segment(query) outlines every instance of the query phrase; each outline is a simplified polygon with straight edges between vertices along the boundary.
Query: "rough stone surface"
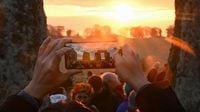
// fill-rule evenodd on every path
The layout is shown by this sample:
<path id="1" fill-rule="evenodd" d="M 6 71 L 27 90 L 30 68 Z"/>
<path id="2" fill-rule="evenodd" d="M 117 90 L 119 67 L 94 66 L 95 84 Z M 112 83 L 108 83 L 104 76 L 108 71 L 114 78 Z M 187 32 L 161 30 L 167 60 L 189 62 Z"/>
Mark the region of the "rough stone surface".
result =
<path id="1" fill-rule="evenodd" d="M 179 38 L 183 40 L 189 44 L 193 49 L 194 53 L 195 51 L 195 56 L 177 47 L 173 46 L 171 48 L 169 58 L 169 63 L 171 67 L 171 68 L 175 75 L 175 79 L 173 85 L 174 89 L 178 96 L 182 104 L 186 111 L 187 112 L 200 112 L 200 1 L 198 0 L 175 0 L 176 17 L 175 26 L 175 32 L 174 36 Z"/>
<path id="2" fill-rule="evenodd" d="M 9 95 L 17 93 L 21 89 L 26 85 L 31 78 L 32 71 L 36 60 L 38 49 L 41 43 L 47 36 L 46 17 L 43 8 L 43 0 L 0 0 L 0 104 Z"/>

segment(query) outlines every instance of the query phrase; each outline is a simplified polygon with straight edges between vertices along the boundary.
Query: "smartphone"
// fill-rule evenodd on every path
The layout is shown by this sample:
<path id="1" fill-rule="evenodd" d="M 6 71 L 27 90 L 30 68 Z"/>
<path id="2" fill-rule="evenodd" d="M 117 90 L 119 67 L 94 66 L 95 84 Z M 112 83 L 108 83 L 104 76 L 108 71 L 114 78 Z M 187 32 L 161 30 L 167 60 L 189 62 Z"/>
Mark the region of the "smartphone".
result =
<path id="1" fill-rule="evenodd" d="M 67 43 L 66 46 L 72 48 L 72 51 L 67 53 L 65 56 L 65 65 L 66 69 L 100 69 L 115 68 L 114 63 L 113 56 L 114 52 L 115 52 L 119 49 L 118 44 L 117 42 L 84 42 L 80 43 Z"/>

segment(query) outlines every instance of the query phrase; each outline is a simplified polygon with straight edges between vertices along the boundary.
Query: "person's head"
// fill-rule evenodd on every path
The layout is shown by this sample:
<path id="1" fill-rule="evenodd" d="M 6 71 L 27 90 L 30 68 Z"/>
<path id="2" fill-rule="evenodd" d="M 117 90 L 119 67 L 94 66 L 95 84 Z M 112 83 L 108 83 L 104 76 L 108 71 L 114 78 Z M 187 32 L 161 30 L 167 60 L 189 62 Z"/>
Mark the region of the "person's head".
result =
<path id="1" fill-rule="evenodd" d="M 94 74 L 90 71 L 88 71 L 87 74 L 88 77 L 90 77 Z"/>
<path id="2" fill-rule="evenodd" d="M 74 100 L 80 102 L 84 104 L 87 104 L 89 99 L 93 92 L 93 89 L 89 84 L 85 83 L 78 83 L 76 84 L 75 84 L 72 90 L 72 100 Z"/>
<path id="3" fill-rule="evenodd" d="M 101 77 L 97 76 L 91 76 L 88 81 L 89 84 L 93 87 L 94 91 L 94 92 L 98 92 L 102 87 L 102 81 Z"/>
<path id="4" fill-rule="evenodd" d="M 101 75 L 101 76 L 103 83 L 103 85 L 107 87 L 112 90 L 115 90 L 120 84 L 121 86 L 121 83 L 118 78 L 118 76 L 114 73 L 110 72 L 106 72 Z"/>

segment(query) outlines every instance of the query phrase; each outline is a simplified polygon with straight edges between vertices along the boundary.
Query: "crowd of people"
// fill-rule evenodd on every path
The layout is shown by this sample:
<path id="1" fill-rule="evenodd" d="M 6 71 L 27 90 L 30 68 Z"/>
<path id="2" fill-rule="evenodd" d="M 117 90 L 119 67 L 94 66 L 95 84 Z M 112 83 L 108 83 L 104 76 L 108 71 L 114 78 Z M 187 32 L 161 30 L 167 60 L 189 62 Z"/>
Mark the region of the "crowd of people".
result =
<path id="1" fill-rule="evenodd" d="M 65 55 L 73 49 L 68 47 L 64 47 L 65 44 L 71 42 L 71 40 L 62 38 L 57 39 L 55 38 L 47 38 L 43 43 L 39 49 L 37 61 L 33 73 L 33 78 L 25 88 L 15 95 L 11 96 L 1 105 L 0 112 L 185 112 L 175 93 L 170 86 L 171 75 L 170 74 L 170 70 L 167 64 L 163 67 L 159 67 L 159 63 L 153 64 L 151 69 L 145 74 L 142 68 L 139 57 L 135 53 L 129 46 L 124 46 L 121 52 L 123 53 L 116 52 L 114 56 L 115 66 L 116 72 L 106 72 L 99 75 L 90 75 L 87 83 L 75 83 L 69 95 L 62 86 L 74 75 L 81 72 L 81 70 L 75 69 L 68 70 L 64 72 L 61 72 L 59 66 L 62 56 Z M 44 100 L 45 97 L 48 100 Z"/>

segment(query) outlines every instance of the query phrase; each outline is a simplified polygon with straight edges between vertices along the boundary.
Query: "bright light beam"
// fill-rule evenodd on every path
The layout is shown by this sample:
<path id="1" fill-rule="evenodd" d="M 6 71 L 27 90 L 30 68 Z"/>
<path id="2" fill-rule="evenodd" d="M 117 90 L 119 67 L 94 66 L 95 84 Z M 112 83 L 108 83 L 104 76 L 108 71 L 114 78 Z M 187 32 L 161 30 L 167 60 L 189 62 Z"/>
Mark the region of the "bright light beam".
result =
<path id="1" fill-rule="evenodd" d="M 135 13 L 133 12 L 135 12 L 133 8 L 130 6 L 126 4 L 120 4 L 114 7 L 114 11 L 113 16 L 117 21 L 125 23 L 132 22 L 130 21 L 134 20 L 135 16 L 134 17 Z"/>

